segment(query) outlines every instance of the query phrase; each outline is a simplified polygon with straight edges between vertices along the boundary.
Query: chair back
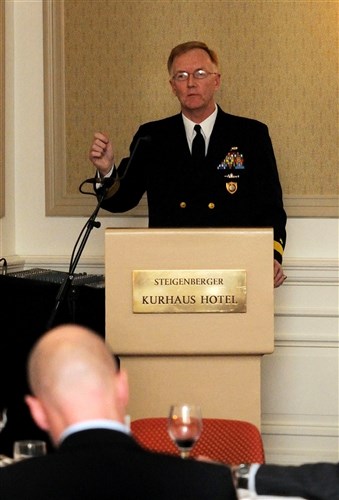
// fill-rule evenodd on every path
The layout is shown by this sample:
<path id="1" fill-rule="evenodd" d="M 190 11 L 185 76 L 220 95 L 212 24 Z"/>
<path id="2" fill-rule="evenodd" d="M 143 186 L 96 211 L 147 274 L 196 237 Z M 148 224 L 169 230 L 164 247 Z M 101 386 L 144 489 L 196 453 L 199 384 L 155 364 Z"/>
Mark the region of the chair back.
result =
<path id="1" fill-rule="evenodd" d="M 192 457 L 203 455 L 208 457 L 213 460 L 229 464 L 252 463 L 264 463 L 265 459 L 263 443 L 260 431 L 255 425 L 249 422 L 245 421 L 229 419 L 211 418 L 203 418 L 203 426 L 201 436 L 191 452 Z M 131 422 L 131 431 L 136 440 L 144 447 L 153 451 L 161 452 L 178 455 L 179 453 L 177 448 L 168 435 L 166 417 L 150 417 L 135 420 Z"/>

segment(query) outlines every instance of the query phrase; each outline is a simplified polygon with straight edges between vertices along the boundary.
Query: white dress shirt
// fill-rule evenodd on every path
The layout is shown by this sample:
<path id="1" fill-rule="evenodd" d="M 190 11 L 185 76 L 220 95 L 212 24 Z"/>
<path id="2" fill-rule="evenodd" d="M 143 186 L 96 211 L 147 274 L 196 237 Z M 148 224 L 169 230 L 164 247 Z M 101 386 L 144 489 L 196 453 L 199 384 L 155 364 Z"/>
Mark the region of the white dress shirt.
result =
<path id="1" fill-rule="evenodd" d="M 64 430 L 60 436 L 59 445 L 65 438 L 74 433 L 80 431 L 92 429 L 108 429 L 115 430 L 126 433 L 126 434 L 130 434 L 130 431 L 127 425 L 121 423 L 117 421 L 106 419 L 94 419 L 92 420 L 88 420 L 71 425 Z"/>

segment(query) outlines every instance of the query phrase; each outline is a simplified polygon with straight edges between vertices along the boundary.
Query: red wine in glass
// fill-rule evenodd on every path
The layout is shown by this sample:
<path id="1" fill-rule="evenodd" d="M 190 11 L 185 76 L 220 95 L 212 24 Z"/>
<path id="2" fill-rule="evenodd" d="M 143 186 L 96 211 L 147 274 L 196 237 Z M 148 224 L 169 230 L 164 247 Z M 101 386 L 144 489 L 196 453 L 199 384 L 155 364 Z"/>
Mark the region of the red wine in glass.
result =
<path id="1" fill-rule="evenodd" d="M 188 458 L 192 449 L 199 438 L 202 430 L 202 419 L 200 406 L 187 404 L 171 405 L 168 421 L 168 431 L 171 438 L 178 448 L 180 452 L 180 456 L 183 458 Z"/>

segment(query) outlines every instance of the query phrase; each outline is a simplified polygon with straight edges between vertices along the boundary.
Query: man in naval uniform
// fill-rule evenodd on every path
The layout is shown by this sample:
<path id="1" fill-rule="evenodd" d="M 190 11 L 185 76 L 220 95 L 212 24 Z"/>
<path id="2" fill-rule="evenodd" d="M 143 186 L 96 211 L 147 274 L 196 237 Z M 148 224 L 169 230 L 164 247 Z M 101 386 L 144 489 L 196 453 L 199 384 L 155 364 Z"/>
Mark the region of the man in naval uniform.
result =
<path id="1" fill-rule="evenodd" d="M 168 59 L 168 69 L 172 91 L 179 101 L 182 111 L 173 116 L 141 125 L 132 140 L 129 157 L 122 160 L 118 168 L 115 166 L 113 146 L 107 135 L 101 132 L 96 132 L 88 156 L 98 171 L 96 189 L 99 195 L 103 188 L 108 191 L 101 205 L 103 209 L 116 213 L 125 212 L 135 207 L 146 192 L 148 205 L 149 227 L 155 228 L 250 227 L 273 227 L 274 239 L 272 253 L 274 265 L 274 287 L 280 286 L 285 280 L 282 263 L 286 237 L 286 215 L 283 204 L 282 191 L 274 153 L 267 126 L 259 121 L 226 113 L 216 104 L 215 95 L 221 84 L 217 54 L 203 42 L 189 41 L 173 48 Z M 257 251 L 252 248 L 254 257 Z"/>

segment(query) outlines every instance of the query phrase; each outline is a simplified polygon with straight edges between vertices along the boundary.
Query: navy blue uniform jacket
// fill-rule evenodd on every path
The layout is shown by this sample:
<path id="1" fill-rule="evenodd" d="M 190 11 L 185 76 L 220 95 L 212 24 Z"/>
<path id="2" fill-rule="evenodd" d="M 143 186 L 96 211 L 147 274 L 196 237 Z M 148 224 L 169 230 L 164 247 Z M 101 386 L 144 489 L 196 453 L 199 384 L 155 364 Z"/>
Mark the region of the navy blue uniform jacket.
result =
<path id="1" fill-rule="evenodd" d="M 114 213 L 127 211 L 135 207 L 147 192 L 149 227 L 179 228 L 202 227 L 272 227 L 274 231 L 274 256 L 281 263 L 286 239 L 286 214 L 283 206 L 282 191 L 273 149 L 267 126 L 255 120 L 228 114 L 219 108 L 212 133 L 205 162 L 198 168 L 193 164 L 186 136 L 181 113 L 164 119 L 147 123 L 140 126 L 131 143 L 130 152 L 136 151 L 127 169 L 128 158 L 124 158 L 119 165 L 120 186 L 114 195 L 103 201 L 102 208 Z M 140 137 L 147 137 L 149 141 L 143 140 L 137 142 Z"/>

